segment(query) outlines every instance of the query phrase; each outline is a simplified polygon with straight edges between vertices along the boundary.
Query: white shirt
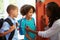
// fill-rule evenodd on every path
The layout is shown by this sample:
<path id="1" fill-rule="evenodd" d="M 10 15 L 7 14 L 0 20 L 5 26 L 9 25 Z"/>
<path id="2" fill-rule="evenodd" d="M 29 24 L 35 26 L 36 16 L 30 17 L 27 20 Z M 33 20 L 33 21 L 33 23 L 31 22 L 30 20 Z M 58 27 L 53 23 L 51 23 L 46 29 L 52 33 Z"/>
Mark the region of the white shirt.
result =
<path id="1" fill-rule="evenodd" d="M 8 22 L 4 22 L 2 28 L 0 29 L 0 33 L 2 33 L 10 29 L 10 24 L 9 26 Z M 14 40 L 18 40 L 18 34 L 17 36 L 18 33 L 16 28 L 15 31 L 13 38 L 11 39 Z M 8 18 L 11 20 L 15 27 L 16 27 L 16 20 L 14 20 L 9 16 Z M 10 33 L 6 35 L 6 40 L 8 40 L 8 39 L 10 35 Z"/>
<path id="2" fill-rule="evenodd" d="M 38 35 L 45 38 L 50 38 L 50 40 L 60 40 L 60 19 L 56 20 L 53 24 L 52 27 L 45 31 L 40 31 L 39 30 Z"/>

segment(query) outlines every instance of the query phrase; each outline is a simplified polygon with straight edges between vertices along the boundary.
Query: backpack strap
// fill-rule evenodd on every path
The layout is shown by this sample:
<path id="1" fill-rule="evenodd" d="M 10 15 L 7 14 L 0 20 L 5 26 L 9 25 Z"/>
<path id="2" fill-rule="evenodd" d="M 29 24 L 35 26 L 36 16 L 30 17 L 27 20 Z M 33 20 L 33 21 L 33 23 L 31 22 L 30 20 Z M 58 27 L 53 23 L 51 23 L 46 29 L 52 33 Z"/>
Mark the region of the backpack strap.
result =
<path id="1" fill-rule="evenodd" d="M 8 40 L 12 40 L 13 36 L 14 36 L 15 30 L 13 30 L 10 35 L 8 39 Z M 9 22 L 7 23 L 11 26 L 13 26 L 13 25 L 12 21 L 8 18 L 4 21 Z"/>
<path id="2" fill-rule="evenodd" d="M 20 20 L 20 27 L 19 25 L 20 31 L 19 30 L 20 34 L 20 35 L 24 35 L 23 32 L 21 25 L 23 18 Z"/>
<path id="3" fill-rule="evenodd" d="M 13 25 L 12 21 L 8 18 L 4 20 L 7 22 L 9 22 L 7 23 L 11 26 L 13 26 Z"/>

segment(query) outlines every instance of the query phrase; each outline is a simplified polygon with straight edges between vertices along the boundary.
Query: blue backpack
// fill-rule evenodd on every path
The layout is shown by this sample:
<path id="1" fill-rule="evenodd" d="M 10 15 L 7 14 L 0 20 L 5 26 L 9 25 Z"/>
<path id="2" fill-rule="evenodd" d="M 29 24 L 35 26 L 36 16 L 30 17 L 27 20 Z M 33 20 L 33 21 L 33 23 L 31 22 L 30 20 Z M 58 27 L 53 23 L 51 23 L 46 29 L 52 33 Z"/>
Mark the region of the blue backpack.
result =
<path id="1" fill-rule="evenodd" d="M 22 19 L 18 21 L 19 25 L 19 29 L 21 29 L 19 31 L 20 35 L 24 35 L 21 25 Z"/>

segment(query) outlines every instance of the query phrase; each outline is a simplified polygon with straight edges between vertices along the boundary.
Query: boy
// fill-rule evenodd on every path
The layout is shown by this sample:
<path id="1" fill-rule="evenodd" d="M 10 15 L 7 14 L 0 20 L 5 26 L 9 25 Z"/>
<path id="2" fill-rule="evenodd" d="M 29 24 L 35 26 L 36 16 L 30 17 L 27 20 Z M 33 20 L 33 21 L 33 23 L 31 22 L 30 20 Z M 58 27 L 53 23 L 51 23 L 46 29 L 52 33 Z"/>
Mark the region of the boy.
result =
<path id="1" fill-rule="evenodd" d="M 17 34 L 16 24 L 16 20 L 13 18 L 16 18 L 18 14 L 18 8 L 17 7 L 13 5 L 9 5 L 7 8 L 7 12 L 9 16 L 6 18 L 9 18 L 13 24 L 13 26 L 10 26 L 8 22 L 5 21 L 3 24 L 2 28 L 1 29 L 1 33 L 4 33 L 2 34 L 6 35 L 6 40 L 10 40 L 9 37 L 12 31 L 15 30 L 13 37 L 11 40 L 18 40 L 18 35 L 17 37 L 18 32 Z M 5 33 L 7 33 L 7 34 L 3 34 Z"/>

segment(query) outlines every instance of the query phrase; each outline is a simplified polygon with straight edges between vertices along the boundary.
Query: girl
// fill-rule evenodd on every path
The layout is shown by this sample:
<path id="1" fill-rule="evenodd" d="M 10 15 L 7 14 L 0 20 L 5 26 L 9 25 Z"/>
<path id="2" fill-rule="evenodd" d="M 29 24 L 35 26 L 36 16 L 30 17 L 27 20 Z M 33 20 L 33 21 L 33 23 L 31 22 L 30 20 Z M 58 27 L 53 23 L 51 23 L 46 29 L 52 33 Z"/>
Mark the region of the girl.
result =
<path id="1" fill-rule="evenodd" d="M 49 18 L 49 26 L 48 24 L 49 29 L 45 31 L 37 31 L 39 32 L 31 30 L 29 27 L 26 27 L 26 29 L 29 33 L 30 32 L 34 33 L 40 36 L 45 38 L 49 38 L 50 36 L 50 40 L 60 40 L 60 8 L 55 2 L 51 2 L 47 4 L 46 9 L 46 13 Z M 45 24 L 44 23 L 44 25 L 45 25 Z"/>
<path id="2" fill-rule="evenodd" d="M 32 30 L 36 31 L 34 30 L 36 30 L 34 18 L 32 18 L 32 14 L 35 12 L 35 8 L 33 6 L 29 5 L 25 5 L 23 6 L 22 6 L 20 11 L 23 16 L 24 16 L 26 17 L 22 19 L 21 23 L 20 27 L 21 26 L 24 36 L 25 34 L 24 40 L 35 40 L 35 34 L 34 34 L 30 32 L 26 32 L 25 28 L 28 27 Z M 20 20 L 19 19 L 19 21 L 20 21 Z"/>

